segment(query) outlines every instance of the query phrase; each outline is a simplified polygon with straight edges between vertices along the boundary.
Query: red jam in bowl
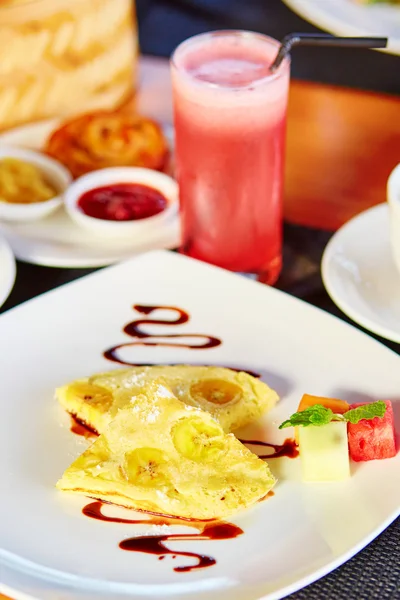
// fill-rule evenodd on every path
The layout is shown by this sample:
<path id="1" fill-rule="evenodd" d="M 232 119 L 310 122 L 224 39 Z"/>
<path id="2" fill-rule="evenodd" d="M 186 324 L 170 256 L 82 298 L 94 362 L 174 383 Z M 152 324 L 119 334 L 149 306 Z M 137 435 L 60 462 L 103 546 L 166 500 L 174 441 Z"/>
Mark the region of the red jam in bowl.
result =
<path id="1" fill-rule="evenodd" d="M 116 183 L 90 190 L 84 193 L 79 199 L 77 203 L 78 207 L 87 215 L 94 218 L 112 221 L 130 221 L 143 219 L 154 216 L 167 208 L 168 202 L 161 192 L 154 188 L 138 183 Z"/>

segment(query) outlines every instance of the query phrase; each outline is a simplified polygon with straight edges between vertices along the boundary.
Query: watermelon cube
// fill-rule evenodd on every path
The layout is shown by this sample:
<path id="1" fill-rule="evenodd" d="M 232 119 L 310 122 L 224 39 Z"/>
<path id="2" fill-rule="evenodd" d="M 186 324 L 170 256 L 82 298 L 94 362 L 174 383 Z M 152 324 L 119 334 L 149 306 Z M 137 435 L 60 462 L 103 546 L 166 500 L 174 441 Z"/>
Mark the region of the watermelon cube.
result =
<path id="1" fill-rule="evenodd" d="M 377 459 L 384 459 L 392 457 L 396 455 L 396 447 L 393 409 L 390 401 L 386 401 L 386 410 L 385 414 L 382 418 L 376 417 L 370 420 L 366 419 L 361 420 L 356 424 L 348 423 L 348 436 L 350 457 L 354 461 L 367 461 Z M 364 405 L 366 403 L 358 403 L 351 405 L 351 409 Z"/>

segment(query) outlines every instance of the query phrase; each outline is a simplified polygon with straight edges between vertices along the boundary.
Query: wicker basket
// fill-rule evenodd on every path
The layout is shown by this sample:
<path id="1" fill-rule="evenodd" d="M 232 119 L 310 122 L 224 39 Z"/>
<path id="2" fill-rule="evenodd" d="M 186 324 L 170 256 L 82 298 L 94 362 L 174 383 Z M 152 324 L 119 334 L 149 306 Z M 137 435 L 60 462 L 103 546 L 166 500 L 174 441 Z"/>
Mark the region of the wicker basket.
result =
<path id="1" fill-rule="evenodd" d="M 57 116 L 69 115 L 98 108 L 115 108 L 133 95 L 136 77 L 137 57 L 137 30 L 132 0 L 0 0 L 0 130 L 22 123 Z"/>

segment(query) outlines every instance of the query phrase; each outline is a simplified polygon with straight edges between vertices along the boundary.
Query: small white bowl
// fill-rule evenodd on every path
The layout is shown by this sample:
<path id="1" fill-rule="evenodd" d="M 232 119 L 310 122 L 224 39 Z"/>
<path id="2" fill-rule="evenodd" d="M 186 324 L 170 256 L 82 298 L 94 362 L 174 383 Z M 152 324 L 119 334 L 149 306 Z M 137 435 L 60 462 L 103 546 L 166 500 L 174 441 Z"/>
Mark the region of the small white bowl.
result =
<path id="1" fill-rule="evenodd" d="M 391 245 L 393 257 L 400 274 L 400 164 L 395 168 L 392 172 L 388 180 L 387 191 L 387 198 L 389 206 L 390 227 Z"/>
<path id="2" fill-rule="evenodd" d="M 4 158 L 14 158 L 31 164 L 35 166 L 44 174 L 46 178 L 59 192 L 55 197 L 44 201 L 26 204 L 22 203 L 11 203 L 0 200 L 0 220 L 19 222 L 33 221 L 44 218 L 54 211 L 62 205 L 62 195 L 71 182 L 72 177 L 69 171 L 57 161 L 39 152 L 22 148 L 0 145 L 0 160 Z"/>
<path id="3" fill-rule="evenodd" d="M 162 225 L 172 214 L 176 213 L 178 205 L 178 184 L 170 176 L 154 170 L 136 167 L 117 167 L 99 170 L 89 173 L 76 180 L 68 189 L 64 195 L 65 208 L 68 214 L 75 223 L 97 235 L 109 238 L 125 238 L 137 234 L 141 234 L 152 228 Z M 125 221 L 119 221 L 105 220 L 89 216 L 82 211 L 78 204 L 79 199 L 85 192 L 101 187 L 118 183 L 136 183 L 145 185 L 156 189 L 166 198 L 168 205 L 165 210 L 153 216 L 141 219 Z"/>

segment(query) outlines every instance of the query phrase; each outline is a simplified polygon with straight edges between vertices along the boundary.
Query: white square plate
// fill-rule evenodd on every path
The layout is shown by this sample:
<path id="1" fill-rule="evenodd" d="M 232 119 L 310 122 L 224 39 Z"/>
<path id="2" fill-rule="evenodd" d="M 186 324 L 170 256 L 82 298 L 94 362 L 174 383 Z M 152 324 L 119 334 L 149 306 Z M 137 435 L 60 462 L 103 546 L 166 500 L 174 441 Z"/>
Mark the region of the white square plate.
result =
<path id="1" fill-rule="evenodd" d="M 124 552 L 117 546 L 123 538 L 159 532 L 156 527 L 101 522 L 86 518 L 80 511 L 87 501 L 56 491 L 53 484 L 87 443 L 70 432 L 68 418 L 53 400 L 54 387 L 75 378 L 118 366 L 104 358 L 103 352 L 114 345 L 127 344 L 119 350 L 119 358 L 132 363 L 185 363 L 217 364 L 256 371 L 281 394 L 281 402 L 264 420 L 242 434 L 278 443 L 288 435 L 276 426 L 295 410 L 302 393 L 340 397 L 349 401 L 383 399 L 393 400 L 399 431 L 400 385 L 400 357 L 354 328 L 309 305 L 273 289 L 172 253 L 157 251 L 93 274 L 42 296 L 6 313 L 0 319 L 0 471 L 3 490 L 0 529 L 3 590 L 19 599 L 62 600 L 170 598 L 184 600 L 245 600 L 280 598 L 326 574 L 360 550 L 396 518 L 400 504 L 400 457 L 354 465 L 349 481 L 325 484 L 302 484 L 299 461 L 282 458 L 269 461 L 272 470 L 279 480 L 273 497 L 232 519 L 245 533 L 232 540 L 169 542 L 169 547 L 213 556 L 217 563 L 209 568 L 181 573 L 173 570 L 177 564 L 188 564 L 194 559 L 168 556 L 162 561 L 149 554 Z M 146 315 L 134 310 L 133 305 L 179 307 L 190 313 L 190 321 L 174 326 L 162 322 L 176 320 L 177 312 L 163 308 Z M 161 323 L 139 326 L 154 338 L 131 338 L 121 330 L 128 322 L 158 318 Z M 186 348 L 178 344 L 203 345 L 210 335 L 222 339 L 222 345 L 204 349 Z M 110 507 L 106 510 L 126 515 L 126 510 Z M 145 345 L 164 341 L 167 345 Z"/>

